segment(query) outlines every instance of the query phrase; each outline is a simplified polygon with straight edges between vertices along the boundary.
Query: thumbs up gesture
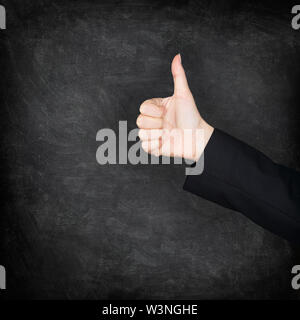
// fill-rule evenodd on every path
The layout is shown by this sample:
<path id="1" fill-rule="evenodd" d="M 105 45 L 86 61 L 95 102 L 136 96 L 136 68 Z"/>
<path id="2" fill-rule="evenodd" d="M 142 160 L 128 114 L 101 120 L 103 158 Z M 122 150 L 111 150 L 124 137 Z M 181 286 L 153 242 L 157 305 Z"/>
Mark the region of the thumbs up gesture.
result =
<path id="1" fill-rule="evenodd" d="M 137 125 L 140 129 L 139 136 L 142 141 L 142 148 L 147 152 L 157 156 L 178 157 L 184 158 L 195 161 L 199 159 L 214 129 L 203 120 L 198 110 L 188 84 L 184 69 L 181 62 L 181 57 L 179 53 L 173 58 L 171 69 L 174 82 L 174 92 L 172 96 L 164 98 L 154 98 L 144 101 L 140 107 L 140 114 L 137 119 Z"/>

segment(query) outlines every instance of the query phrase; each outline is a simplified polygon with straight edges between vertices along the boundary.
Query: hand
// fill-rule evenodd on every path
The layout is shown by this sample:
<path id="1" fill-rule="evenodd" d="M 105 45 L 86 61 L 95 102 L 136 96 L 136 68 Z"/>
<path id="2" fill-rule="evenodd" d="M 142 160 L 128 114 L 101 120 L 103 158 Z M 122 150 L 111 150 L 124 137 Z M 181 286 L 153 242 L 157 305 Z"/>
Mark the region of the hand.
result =
<path id="1" fill-rule="evenodd" d="M 139 136 L 142 141 L 142 148 L 147 152 L 157 156 L 178 157 L 184 158 L 195 161 L 199 159 L 203 151 L 213 132 L 214 128 L 205 122 L 199 113 L 192 94 L 189 88 L 184 69 L 181 62 L 181 56 L 179 54 L 174 57 L 171 68 L 174 82 L 174 94 L 166 98 L 153 98 L 142 103 L 140 107 L 140 114 L 137 119 L 137 124 L 140 129 Z"/>

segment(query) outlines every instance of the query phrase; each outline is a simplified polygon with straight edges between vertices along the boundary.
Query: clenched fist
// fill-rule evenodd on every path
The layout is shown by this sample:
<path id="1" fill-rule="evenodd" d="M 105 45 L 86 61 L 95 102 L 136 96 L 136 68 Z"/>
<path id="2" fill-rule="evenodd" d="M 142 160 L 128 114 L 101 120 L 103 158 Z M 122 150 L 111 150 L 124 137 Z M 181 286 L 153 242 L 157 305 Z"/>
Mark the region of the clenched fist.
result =
<path id="1" fill-rule="evenodd" d="M 214 129 L 204 121 L 199 112 L 196 105 L 192 94 L 189 88 L 184 69 L 181 62 L 181 57 L 179 53 L 173 58 L 171 69 L 174 82 L 174 92 L 172 96 L 165 98 L 154 98 L 147 100 L 140 105 L 140 114 L 137 119 L 137 124 L 140 129 L 139 136 L 142 141 L 142 148 L 147 152 L 159 156 L 161 155 L 169 157 L 179 157 L 195 161 L 199 159 Z"/>

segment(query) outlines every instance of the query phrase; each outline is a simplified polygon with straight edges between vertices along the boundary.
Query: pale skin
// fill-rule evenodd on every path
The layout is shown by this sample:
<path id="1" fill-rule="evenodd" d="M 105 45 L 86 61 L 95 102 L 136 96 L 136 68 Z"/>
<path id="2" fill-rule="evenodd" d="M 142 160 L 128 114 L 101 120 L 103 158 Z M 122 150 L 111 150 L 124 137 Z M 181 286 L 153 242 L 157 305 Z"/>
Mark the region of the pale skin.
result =
<path id="1" fill-rule="evenodd" d="M 172 61 L 171 70 L 174 82 L 174 92 L 172 96 L 164 98 L 153 98 L 143 102 L 140 107 L 140 114 L 137 119 L 137 125 L 140 129 L 139 136 L 142 141 L 142 147 L 145 152 L 158 156 L 177 157 L 185 158 L 189 160 L 198 161 L 213 132 L 214 128 L 207 123 L 201 116 L 199 112 L 192 94 L 189 88 L 184 69 L 181 62 L 181 57 L 179 53 Z M 191 132 L 184 137 L 184 132 Z"/>

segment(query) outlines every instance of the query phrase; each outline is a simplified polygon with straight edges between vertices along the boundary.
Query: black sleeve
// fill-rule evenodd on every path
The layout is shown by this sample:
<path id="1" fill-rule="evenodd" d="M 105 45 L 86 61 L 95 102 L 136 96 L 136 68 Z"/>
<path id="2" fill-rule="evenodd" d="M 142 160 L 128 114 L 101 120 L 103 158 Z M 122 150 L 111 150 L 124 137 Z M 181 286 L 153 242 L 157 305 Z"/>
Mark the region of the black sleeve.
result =
<path id="1" fill-rule="evenodd" d="M 274 163 L 267 157 L 260 152 L 246 144 L 217 129 L 215 129 L 204 151 L 204 170 L 202 174 L 187 176 L 184 186 L 184 189 L 223 206 L 240 212 L 259 225 L 288 240 L 295 242 L 300 243 L 300 175 L 298 172 Z"/>

